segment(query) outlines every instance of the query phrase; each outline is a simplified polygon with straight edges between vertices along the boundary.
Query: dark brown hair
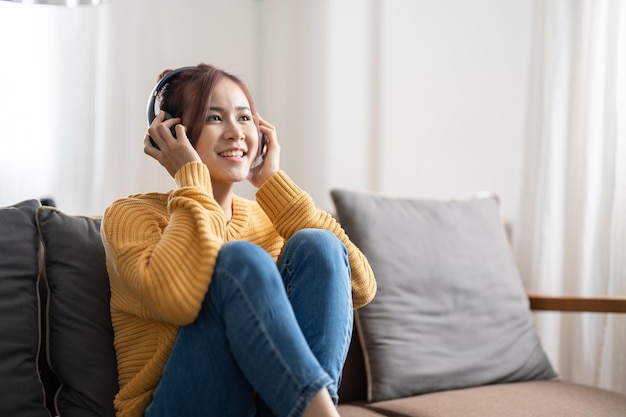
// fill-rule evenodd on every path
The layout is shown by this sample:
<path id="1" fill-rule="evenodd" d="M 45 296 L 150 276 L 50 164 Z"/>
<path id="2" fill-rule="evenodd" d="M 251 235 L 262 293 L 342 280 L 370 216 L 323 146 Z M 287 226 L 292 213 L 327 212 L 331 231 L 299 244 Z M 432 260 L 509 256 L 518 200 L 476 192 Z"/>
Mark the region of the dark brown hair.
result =
<path id="1" fill-rule="evenodd" d="M 234 82 L 241 88 L 248 100 L 257 129 L 259 124 L 253 99 L 247 87 L 240 78 L 212 65 L 200 64 L 178 74 L 165 88 L 160 95 L 160 108 L 174 116 L 182 118 L 182 122 L 187 128 L 187 135 L 194 147 L 203 128 L 208 114 L 209 106 L 215 85 L 223 78 L 228 78 Z M 173 70 L 169 69 L 162 72 L 159 77 L 159 81 Z"/>

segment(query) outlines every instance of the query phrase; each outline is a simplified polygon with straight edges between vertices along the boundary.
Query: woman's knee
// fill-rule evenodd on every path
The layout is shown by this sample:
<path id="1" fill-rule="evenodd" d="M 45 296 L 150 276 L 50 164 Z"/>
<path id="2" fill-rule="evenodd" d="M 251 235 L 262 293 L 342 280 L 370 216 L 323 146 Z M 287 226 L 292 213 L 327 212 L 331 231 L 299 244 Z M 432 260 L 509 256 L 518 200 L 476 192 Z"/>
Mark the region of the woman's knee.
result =
<path id="1" fill-rule="evenodd" d="M 298 246 L 302 245 L 309 251 L 314 251 L 322 253 L 339 254 L 347 257 L 347 251 L 344 245 L 334 233 L 324 229 L 318 229 L 308 228 L 297 231 L 289 240 L 288 245 L 294 244 Z"/>
<path id="2" fill-rule="evenodd" d="M 259 265 L 260 268 L 272 260 L 268 253 L 264 251 L 261 247 L 250 242 L 244 241 L 232 241 L 230 242 L 224 243 L 220 249 L 216 262 L 216 269 L 221 268 L 231 269 L 234 266 L 245 264 L 253 267 Z"/>
<path id="3" fill-rule="evenodd" d="M 257 245 L 246 241 L 232 241 L 223 244 L 218 255 L 212 280 L 213 283 L 219 283 L 218 286 L 232 286 L 254 290 L 259 286 L 265 286 L 269 284 L 277 285 L 281 282 L 274 259 L 267 252 Z"/>
<path id="4" fill-rule="evenodd" d="M 349 285 L 351 273 L 345 245 L 330 231 L 322 229 L 302 229 L 293 235 L 286 244 L 281 261 L 280 269 L 286 284 L 295 277 L 309 274 L 316 278 L 313 280 L 321 285 L 323 281 L 328 281 L 333 285 Z"/>

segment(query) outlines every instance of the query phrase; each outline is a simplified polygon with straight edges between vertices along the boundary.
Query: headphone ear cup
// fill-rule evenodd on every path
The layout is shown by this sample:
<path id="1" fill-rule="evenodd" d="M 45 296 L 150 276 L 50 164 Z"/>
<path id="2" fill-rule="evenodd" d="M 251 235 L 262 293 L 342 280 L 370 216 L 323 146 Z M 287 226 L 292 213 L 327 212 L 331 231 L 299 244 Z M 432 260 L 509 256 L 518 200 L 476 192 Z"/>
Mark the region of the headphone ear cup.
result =
<path id="1" fill-rule="evenodd" d="M 159 146 L 156 143 L 152 138 L 151 136 L 149 139 L 152 146 L 157 149 L 160 150 Z"/>
<path id="2" fill-rule="evenodd" d="M 258 152 L 259 157 L 260 156 L 264 154 L 267 143 L 266 135 L 264 133 L 260 132 L 260 144 Z"/>
<path id="3" fill-rule="evenodd" d="M 177 139 L 176 134 L 175 126 L 172 126 L 170 129 L 171 132 L 173 137 Z M 172 115 L 166 112 L 164 121 L 170 119 L 174 118 Z"/>
<path id="4" fill-rule="evenodd" d="M 192 66 L 188 66 L 179 68 L 170 72 L 159 81 L 152 90 L 148 99 L 147 108 L 147 116 L 148 126 L 151 125 L 157 114 L 157 100 L 163 89 L 179 74 L 184 71 L 196 68 Z M 160 149 L 151 137 L 150 142 L 156 149 Z M 176 132 L 173 126 L 171 130 L 172 135 L 176 138 Z M 166 118 L 172 118 L 172 116 L 166 114 Z"/>
<path id="5" fill-rule="evenodd" d="M 173 80 L 181 73 L 188 70 L 196 68 L 192 66 L 185 66 L 171 71 L 162 78 L 154 87 L 149 96 L 147 106 L 147 116 L 148 126 L 150 126 L 160 110 L 160 105 L 157 111 L 157 100 L 163 89 Z"/>
<path id="6" fill-rule="evenodd" d="M 160 150 L 159 146 L 156 143 L 152 138 L 153 137 L 150 137 L 150 141 L 153 147 Z M 176 139 L 176 133 L 175 126 L 172 126 L 170 129 L 171 132 L 173 137 Z M 168 113 L 165 113 L 165 117 L 164 121 L 170 119 L 174 117 Z"/>

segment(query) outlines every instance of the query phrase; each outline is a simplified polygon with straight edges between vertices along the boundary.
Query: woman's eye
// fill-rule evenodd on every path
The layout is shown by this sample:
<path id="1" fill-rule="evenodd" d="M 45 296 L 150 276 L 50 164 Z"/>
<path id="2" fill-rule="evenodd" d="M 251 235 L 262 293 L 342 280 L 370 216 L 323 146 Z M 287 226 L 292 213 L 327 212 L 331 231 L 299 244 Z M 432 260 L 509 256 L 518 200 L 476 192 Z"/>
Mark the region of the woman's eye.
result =
<path id="1" fill-rule="evenodd" d="M 218 121 L 222 120 L 221 119 L 220 116 L 216 115 L 209 115 L 207 118 L 207 122 Z"/>
<path id="2" fill-rule="evenodd" d="M 252 120 L 252 117 L 248 115 L 242 115 L 240 118 L 240 120 L 244 121 L 248 121 Z"/>

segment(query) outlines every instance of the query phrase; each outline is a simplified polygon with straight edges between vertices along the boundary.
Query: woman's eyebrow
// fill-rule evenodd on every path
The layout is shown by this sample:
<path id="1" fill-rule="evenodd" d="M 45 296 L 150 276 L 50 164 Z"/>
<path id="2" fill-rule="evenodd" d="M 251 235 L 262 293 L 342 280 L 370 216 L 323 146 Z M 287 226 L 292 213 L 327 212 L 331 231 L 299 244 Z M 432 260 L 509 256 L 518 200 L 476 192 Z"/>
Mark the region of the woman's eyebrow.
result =
<path id="1" fill-rule="evenodd" d="M 209 108 L 209 111 L 222 112 L 226 111 L 225 110 L 223 107 L 219 107 L 213 106 Z M 251 111 L 251 109 L 247 106 L 236 106 L 235 109 L 237 111 Z"/>

